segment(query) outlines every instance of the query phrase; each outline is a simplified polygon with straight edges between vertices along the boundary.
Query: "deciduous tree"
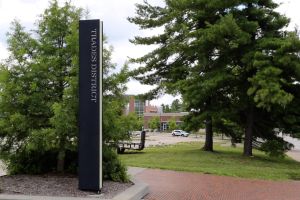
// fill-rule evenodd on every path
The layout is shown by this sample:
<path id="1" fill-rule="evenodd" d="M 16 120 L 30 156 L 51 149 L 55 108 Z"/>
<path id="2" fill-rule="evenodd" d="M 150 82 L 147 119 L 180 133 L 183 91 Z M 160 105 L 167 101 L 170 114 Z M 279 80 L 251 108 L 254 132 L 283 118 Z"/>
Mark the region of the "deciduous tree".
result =
<path id="1" fill-rule="evenodd" d="M 36 173 L 47 172 L 56 169 L 59 173 L 71 168 L 76 171 L 78 133 L 78 89 L 79 51 L 78 32 L 79 20 L 82 14 L 82 10 L 75 7 L 69 3 L 59 6 L 57 1 L 53 0 L 38 20 L 34 31 L 28 33 L 19 22 L 14 21 L 8 34 L 8 44 L 10 55 L 9 59 L 0 66 L 0 152 L 5 155 L 10 171 L 14 173 Z M 103 66 L 103 89 L 104 93 L 103 104 L 104 112 L 103 131 L 104 145 L 109 141 L 116 141 L 126 136 L 129 127 L 119 126 L 126 102 L 124 94 L 127 80 L 127 66 L 123 68 L 120 73 L 112 73 L 116 66 L 111 61 L 112 48 L 107 44 L 105 39 L 103 55 L 104 59 Z M 112 149 L 105 148 L 104 155 L 105 163 L 114 163 L 120 165 L 113 167 L 104 167 L 104 176 L 122 180 L 126 179 L 126 172 L 124 167 L 117 161 L 110 159 L 117 159 Z"/>
<path id="2" fill-rule="evenodd" d="M 171 118 L 168 122 L 168 124 L 169 130 L 173 130 L 177 129 L 176 119 L 175 118 Z"/>
<path id="3" fill-rule="evenodd" d="M 148 124 L 149 126 L 149 128 L 154 129 L 158 129 L 159 131 L 160 127 L 160 118 L 157 116 L 153 117 L 149 120 Z"/>

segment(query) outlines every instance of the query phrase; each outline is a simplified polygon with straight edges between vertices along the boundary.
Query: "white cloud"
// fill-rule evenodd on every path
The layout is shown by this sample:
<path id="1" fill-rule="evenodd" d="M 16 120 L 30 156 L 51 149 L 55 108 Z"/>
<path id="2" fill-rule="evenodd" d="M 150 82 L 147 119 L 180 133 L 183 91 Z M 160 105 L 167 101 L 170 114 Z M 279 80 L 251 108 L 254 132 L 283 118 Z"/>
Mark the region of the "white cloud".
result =
<path id="1" fill-rule="evenodd" d="M 131 24 L 127 21 L 127 17 L 135 15 L 135 4 L 144 2 L 141 0 L 111 0 L 107 1 L 103 0 L 73 0 L 72 3 L 76 6 L 84 9 L 88 8 L 90 12 L 90 18 L 101 19 L 104 23 L 104 31 L 108 38 L 108 42 L 113 45 L 114 49 L 112 59 L 120 68 L 129 57 L 138 57 L 143 55 L 148 52 L 151 48 L 143 46 L 135 46 L 130 44 L 129 40 L 138 35 L 147 35 L 156 34 L 160 30 L 144 31 L 140 30 L 137 26 Z M 40 15 L 49 4 L 49 0 L 0 0 L 0 59 L 6 58 L 8 55 L 5 43 L 6 38 L 5 33 L 9 31 L 9 25 L 12 20 L 16 18 L 20 20 L 23 25 L 29 30 L 32 29 L 37 19 L 37 16 Z M 300 0 L 274 0 L 277 2 L 284 2 L 278 9 L 279 12 L 283 13 L 292 19 L 291 22 L 290 29 L 294 28 L 295 24 L 300 25 L 300 15 L 299 11 L 300 4 Z M 153 87 L 151 86 L 141 86 L 137 81 L 128 83 L 128 93 L 136 94 L 146 92 Z M 166 96 L 157 101 L 151 101 L 159 105 L 162 103 L 171 103 L 174 98 L 169 96 Z M 148 0 L 149 4 L 159 5 L 163 5 L 163 0 Z M 61 5 L 66 0 L 58 0 Z"/>
<path id="2" fill-rule="evenodd" d="M 170 105 L 175 99 L 179 99 L 182 98 L 178 95 L 179 96 L 174 96 L 166 94 L 167 95 L 164 95 L 157 99 L 151 101 L 149 102 L 153 105 L 161 106 L 159 105 L 166 104 L 164 105 L 168 104 Z"/>
<path id="3" fill-rule="evenodd" d="M 38 14 L 42 14 L 41 13 L 47 5 L 47 1 L 43 1 L 33 0 L 28 2 L 28 1 L 15 0 L 12 0 L 8 1 L 2 1 L 0 9 L 0 25 L 7 25 L 14 19 L 18 19 L 22 21 L 24 23 L 28 23 L 28 22 L 33 24 Z"/>
<path id="4" fill-rule="evenodd" d="M 7 58 L 8 56 L 8 52 L 6 48 L 7 48 L 4 44 L 0 42 L 0 61 L 1 61 Z"/>
<path id="5" fill-rule="evenodd" d="M 297 24 L 299 27 L 300 19 L 300 15 L 299 11 L 300 5 L 300 1 L 298 0 L 276 0 L 274 1 L 280 4 L 281 4 L 277 10 L 281 13 L 285 15 L 289 18 L 291 19 L 291 24 L 290 22 L 289 29 L 292 30 Z"/>
<path id="6" fill-rule="evenodd" d="M 138 81 L 132 80 L 127 85 L 128 89 L 127 94 L 134 95 L 142 94 L 146 92 L 144 91 L 150 91 L 150 90 L 155 88 L 157 86 L 141 85 Z M 167 95 L 162 95 L 157 99 L 152 100 L 149 102 L 153 105 L 155 105 L 159 106 L 162 104 L 171 104 L 175 99 L 179 99 L 181 98 L 180 95 L 174 96 L 166 94 Z"/>
<path id="7" fill-rule="evenodd" d="M 155 86 L 145 85 L 140 84 L 139 82 L 135 80 L 131 80 L 127 85 L 128 88 L 127 93 L 127 94 L 136 95 L 145 93 L 145 91 L 150 91 L 150 90 L 155 88 Z"/>

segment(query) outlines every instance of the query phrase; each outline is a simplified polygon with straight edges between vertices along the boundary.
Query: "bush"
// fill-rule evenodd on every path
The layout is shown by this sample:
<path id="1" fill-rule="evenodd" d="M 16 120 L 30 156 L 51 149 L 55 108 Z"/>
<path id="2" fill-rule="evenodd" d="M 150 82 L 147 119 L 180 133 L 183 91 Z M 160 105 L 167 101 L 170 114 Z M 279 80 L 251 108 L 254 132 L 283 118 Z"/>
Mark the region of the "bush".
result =
<path id="1" fill-rule="evenodd" d="M 52 172 L 56 172 L 57 156 L 58 152 L 54 151 L 39 152 L 32 150 L 23 150 L 23 151 L 13 154 L 6 158 L 6 162 L 8 166 L 9 174 L 40 174 Z M 117 155 L 114 148 L 104 146 L 103 151 L 103 174 L 105 180 L 109 180 L 123 182 L 128 182 L 129 180 L 126 167 L 122 164 Z M 78 160 L 78 156 L 77 152 L 71 151 L 66 151 L 65 168 L 65 172 L 76 174 L 77 172 Z"/>
<path id="2" fill-rule="evenodd" d="M 7 167 L 9 174 L 39 174 L 54 171 L 56 167 L 55 162 L 56 164 L 56 153 L 52 151 L 42 152 L 40 152 L 32 150 L 23 150 L 19 152 L 14 154 L 10 155 L 6 163 L 7 163 Z"/>
<path id="3" fill-rule="evenodd" d="M 15 154 L 11 154 L 7 159 L 6 157 L 7 169 L 9 170 L 9 174 L 40 174 L 52 172 L 56 172 L 57 161 L 57 157 L 58 151 L 47 151 L 27 150 L 23 150 Z M 70 173 L 76 174 L 77 172 L 78 155 L 77 152 L 71 151 L 66 151 L 65 172 Z"/>
<path id="4" fill-rule="evenodd" d="M 127 174 L 127 169 L 121 162 L 118 158 L 117 154 L 114 148 L 106 146 L 104 146 L 103 151 L 103 175 L 105 180 L 110 180 L 122 182 L 128 182 L 129 180 L 129 178 Z"/>
<path id="5" fill-rule="evenodd" d="M 278 139 L 268 140 L 267 142 L 263 143 L 260 149 L 263 151 L 265 151 L 267 155 L 269 155 L 271 157 L 279 157 L 283 158 L 286 151 L 290 150 L 293 146 L 293 145 L 285 141 L 281 138 L 276 138 Z"/>

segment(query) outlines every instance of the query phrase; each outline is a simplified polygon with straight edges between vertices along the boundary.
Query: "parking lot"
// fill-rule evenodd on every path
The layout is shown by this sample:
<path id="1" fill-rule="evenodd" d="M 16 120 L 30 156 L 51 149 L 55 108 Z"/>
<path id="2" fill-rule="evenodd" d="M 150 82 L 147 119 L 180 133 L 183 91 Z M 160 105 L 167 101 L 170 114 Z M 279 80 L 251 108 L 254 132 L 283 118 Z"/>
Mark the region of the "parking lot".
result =
<path id="1" fill-rule="evenodd" d="M 196 135 L 189 135 L 188 137 L 176 136 L 172 136 L 171 133 L 167 133 L 151 132 L 147 132 L 146 135 L 146 141 L 145 143 L 146 147 L 160 145 L 164 145 L 175 144 L 181 142 L 187 142 L 200 141 L 204 141 L 204 137 L 200 137 L 199 134 L 196 138 Z"/>
<path id="2" fill-rule="evenodd" d="M 203 142 L 205 141 L 205 137 L 206 136 L 197 134 L 199 135 L 192 134 L 187 137 L 177 136 L 172 136 L 172 134 L 171 133 L 157 132 L 146 132 L 146 137 L 145 146 L 147 147 L 161 145 L 167 145 L 174 144 L 182 142 Z M 140 138 L 138 135 L 133 138 L 135 142 L 139 142 Z M 221 142 L 221 138 L 214 138 L 214 142 Z M 224 143 L 227 141 L 223 140 Z"/>

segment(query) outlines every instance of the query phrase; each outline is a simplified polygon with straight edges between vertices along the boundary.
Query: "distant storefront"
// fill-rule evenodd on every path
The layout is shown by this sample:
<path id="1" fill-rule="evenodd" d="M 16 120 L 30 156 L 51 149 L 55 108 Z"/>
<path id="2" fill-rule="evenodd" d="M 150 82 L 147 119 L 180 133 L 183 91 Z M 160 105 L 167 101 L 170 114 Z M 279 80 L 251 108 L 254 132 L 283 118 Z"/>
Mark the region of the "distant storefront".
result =
<path id="1" fill-rule="evenodd" d="M 139 118 L 143 118 L 144 120 L 144 129 L 149 129 L 149 121 L 154 117 L 159 117 L 160 121 L 160 131 L 163 131 L 168 130 L 168 124 L 171 119 L 175 119 L 177 125 L 183 124 L 182 123 L 182 117 L 188 114 L 188 112 L 168 113 L 163 113 L 161 107 L 150 105 L 150 102 L 139 98 L 139 97 L 132 95 L 128 95 L 129 101 L 125 114 L 132 113 L 136 113 Z"/>
<path id="2" fill-rule="evenodd" d="M 158 108 L 155 106 L 150 105 L 149 101 L 146 101 L 137 97 L 133 95 L 131 95 L 130 97 L 129 95 L 129 99 L 128 112 L 126 113 L 136 113 L 138 117 L 142 118 L 144 114 L 145 113 L 156 113 L 158 112 Z"/>
<path id="3" fill-rule="evenodd" d="M 181 123 L 183 122 L 182 120 L 183 116 L 188 115 L 188 112 L 180 112 L 178 113 L 144 113 L 144 129 L 149 129 L 149 122 L 152 118 L 157 117 L 159 117 L 160 121 L 160 131 L 163 131 L 168 130 L 168 123 L 171 119 L 175 119 L 177 125 L 183 124 Z"/>

